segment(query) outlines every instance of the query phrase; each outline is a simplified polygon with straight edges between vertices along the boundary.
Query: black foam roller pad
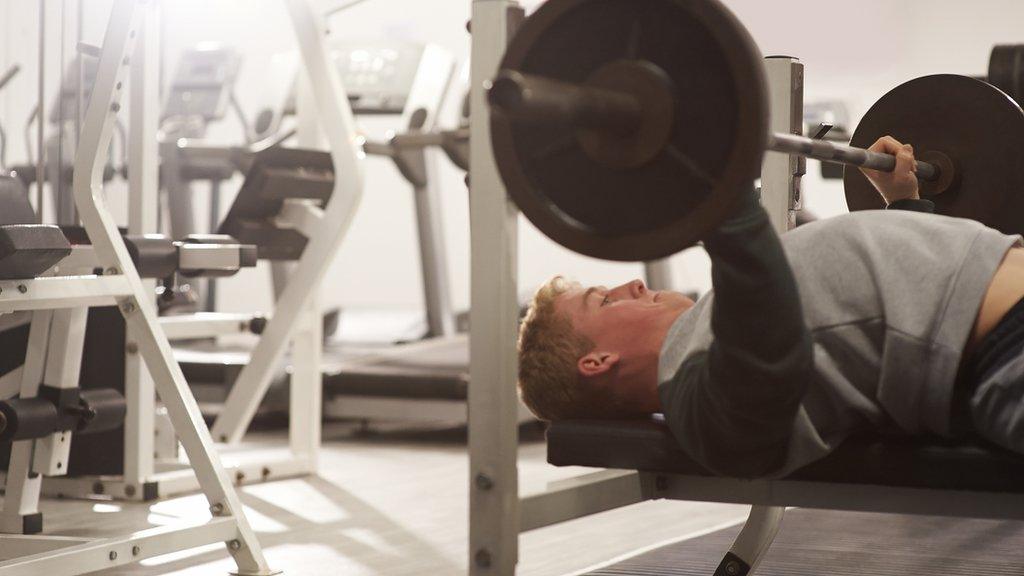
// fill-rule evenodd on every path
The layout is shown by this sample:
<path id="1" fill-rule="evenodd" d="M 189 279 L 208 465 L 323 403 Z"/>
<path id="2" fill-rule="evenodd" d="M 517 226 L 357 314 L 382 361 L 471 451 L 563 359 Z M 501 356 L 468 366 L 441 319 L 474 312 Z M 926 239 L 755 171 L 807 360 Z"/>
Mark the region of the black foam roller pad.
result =
<path id="1" fill-rule="evenodd" d="M 0 402 L 0 441 L 6 442 L 11 441 L 45 437 L 56 430 L 58 417 L 56 406 L 52 403 L 42 398 L 31 398 L 23 399 L 15 398 Z"/>
<path id="2" fill-rule="evenodd" d="M 123 424 L 126 412 L 126 402 L 124 396 L 114 389 L 106 388 L 88 390 L 82 390 L 80 396 L 80 405 L 89 416 L 82 419 L 77 431 L 81 434 L 95 433 L 116 429 Z"/>
<path id="3" fill-rule="evenodd" d="M 34 278 L 56 264 L 71 252 L 70 243 L 58 227 L 47 225 L 9 225 L 0 227 L 0 280 L 11 279 L 27 279 Z"/>
<path id="4" fill-rule="evenodd" d="M 170 239 L 162 235 L 143 235 L 139 236 L 126 236 L 124 239 L 131 258 L 135 265 L 141 277 L 162 279 L 171 276 L 177 270 L 178 262 L 178 252 L 176 247 Z"/>

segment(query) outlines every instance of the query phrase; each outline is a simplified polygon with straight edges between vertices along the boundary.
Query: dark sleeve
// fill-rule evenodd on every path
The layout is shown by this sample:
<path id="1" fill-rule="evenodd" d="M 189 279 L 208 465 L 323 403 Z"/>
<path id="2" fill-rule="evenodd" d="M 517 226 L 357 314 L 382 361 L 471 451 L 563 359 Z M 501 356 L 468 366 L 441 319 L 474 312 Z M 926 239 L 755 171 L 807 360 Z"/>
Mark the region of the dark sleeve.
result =
<path id="1" fill-rule="evenodd" d="M 668 424 L 688 454 L 714 472 L 730 476 L 751 477 L 769 475 L 784 463 L 795 416 L 810 379 L 813 363 L 810 337 L 805 325 L 795 279 L 782 248 L 779 237 L 771 227 L 767 214 L 751 195 L 733 217 L 704 242 L 712 263 L 713 304 L 711 326 L 715 339 L 706 353 L 686 360 L 672 380 L 661 385 L 659 392 Z"/>
<path id="2" fill-rule="evenodd" d="M 935 204 L 931 200 L 923 199 L 902 199 L 887 205 L 886 209 L 893 210 L 904 210 L 931 213 L 935 213 Z"/>

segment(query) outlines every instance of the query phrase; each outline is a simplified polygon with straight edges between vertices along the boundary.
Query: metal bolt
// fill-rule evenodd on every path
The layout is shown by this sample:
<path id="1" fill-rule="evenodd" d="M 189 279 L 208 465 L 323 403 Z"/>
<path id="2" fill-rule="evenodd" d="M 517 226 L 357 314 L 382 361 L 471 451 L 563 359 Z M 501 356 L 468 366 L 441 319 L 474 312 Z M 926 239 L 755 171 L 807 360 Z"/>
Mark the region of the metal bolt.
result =
<path id="1" fill-rule="evenodd" d="M 118 556 L 116 551 L 110 551 L 108 556 L 111 561 L 112 561 L 116 560 Z"/>
<path id="2" fill-rule="evenodd" d="M 475 485 L 481 490 L 490 490 L 493 488 L 494 484 L 493 480 L 490 477 L 483 473 L 479 473 L 475 478 Z"/>
<path id="3" fill-rule="evenodd" d="M 120 111 L 121 107 L 119 103 L 118 102 L 114 102 L 111 106 L 111 110 L 116 113 Z"/>
<path id="4" fill-rule="evenodd" d="M 134 312 L 136 308 L 134 304 L 127 301 L 121 304 L 121 311 L 125 314 L 130 314 Z"/>
<path id="5" fill-rule="evenodd" d="M 236 551 L 240 549 L 241 547 L 241 543 L 239 540 L 235 539 L 228 542 L 228 546 L 231 550 Z"/>
<path id="6" fill-rule="evenodd" d="M 477 566 L 484 568 L 489 568 L 492 563 L 492 557 L 490 551 L 482 548 L 476 551 L 474 555 L 474 561 Z"/>
<path id="7" fill-rule="evenodd" d="M 92 488 L 92 492 L 95 494 L 104 494 L 105 488 L 102 482 L 97 481 L 93 483 Z"/>
<path id="8" fill-rule="evenodd" d="M 269 467 L 263 467 L 261 470 L 261 474 L 264 479 L 268 478 L 270 476 L 271 472 L 271 471 Z"/>
<path id="9" fill-rule="evenodd" d="M 222 503 L 217 503 L 210 506 L 210 511 L 213 516 L 220 516 L 224 511 L 224 507 Z"/>
<path id="10" fill-rule="evenodd" d="M 241 471 L 237 471 L 235 475 L 236 482 L 239 484 L 243 483 L 246 477 L 245 473 Z"/>
<path id="11" fill-rule="evenodd" d="M 121 89 L 123 85 L 122 82 L 118 81 L 116 85 L 116 89 L 119 90 Z"/>
<path id="12" fill-rule="evenodd" d="M 133 342 L 129 342 L 126 346 L 126 351 L 129 355 L 133 355 L 137 354 L 139 349 L 137 343 Z"/>
<path id="13" fill-rule="evenodd" d="M 18 287 L 18 291 L 23 294 L 27 293 L 28 289 L 26 285 L 24 284 L 19 284 Z"/>
<path id="14" fill-rule="evenodd" d="M 141 553 L 141 549 L 140 546 L 136 545 L 132 547 L 132 552 L 133 556 L 137 556 Z"/>
<path id="15" fill-rule="evenodd" d="M 740 572 L 740 567 L 737 561 L 731 561 L 726 564 L 725 568 L 725 572 L 731 576 L 737 576 Z"/>
<path id="16" fill-rule="evenodd" d="M 130 498 L 133 497 L 136 493 L 136 489 L 134 485 L 126 485 L 124 491 L 126 496 Z"/>
<path id="17" fill-rule="evenodd" d="M 118 268 L 114 267 L 109 267 L 104 270 L 104 274 L 107 275 L 115 275 L 119 274 L 119 272 Z"/>

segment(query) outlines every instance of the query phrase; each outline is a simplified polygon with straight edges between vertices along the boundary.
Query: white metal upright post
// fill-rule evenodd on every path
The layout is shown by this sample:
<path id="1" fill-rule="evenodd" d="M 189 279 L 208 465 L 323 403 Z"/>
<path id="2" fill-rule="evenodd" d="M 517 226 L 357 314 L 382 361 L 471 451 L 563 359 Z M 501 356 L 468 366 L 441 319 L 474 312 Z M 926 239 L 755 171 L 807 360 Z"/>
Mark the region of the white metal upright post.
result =
<path id="1" fill-rule="evenodd" d="M 795 227 L 795 213 L 801 206 L 800 185 L 805 163 L 802 157 L 767 150 L 763 163 L 761 184 L 762 192 L 761 202 L 768 212 L 773 227 L 780 233 Z M 770 112 L 770 132 L 803 135 L 803 65 L 798 59 L 786 56 L 774 56 L 764 59 L 768 81 Z"/>
<path id="2" fill-rule="evenodd" d="M 518 422 L 516 335 L 518 312 L 517 289 L 517 211 L 508 198 L 492 153 L 486 86 L 496 73 L 509 39 L 512 15 L 519 5 L 511 0 L 473 0 L 471 28 L 472 41 L 470 83 L 471 112 L 470 127 L 471 308 L 469 413 L 470 483 L 470 516 L 469 573 L 475 575 L 514 574 L 518 552 L 519 512 L 518 474 L 517 470 Z"/>
<path id="3" fill-rule="evenodd" d="M 131 89 L 129 147 L 129 162 L 128 233 L 134 235 L 156 233 L 158 229 L 159 150 L 157 138 L 160 99 L 159 86 L 160 68 L 159 3 L 153 3 L 141 9 L 145 12 L 131 67 Z M 141 488 L 154 474 L 154 447 L 155 425 L 154 418 L 156 401 L 154 384 L 138 352 L 137 338 L 132 330 L 126 330 L 125 393 L 127 408 L 124 430 L 124 481 L 127 492 L 142 492 Z M 153 297 L 143 305 L 153 305 L 156 284 L 155 280 L 144 280 L 143 285 Z"/>

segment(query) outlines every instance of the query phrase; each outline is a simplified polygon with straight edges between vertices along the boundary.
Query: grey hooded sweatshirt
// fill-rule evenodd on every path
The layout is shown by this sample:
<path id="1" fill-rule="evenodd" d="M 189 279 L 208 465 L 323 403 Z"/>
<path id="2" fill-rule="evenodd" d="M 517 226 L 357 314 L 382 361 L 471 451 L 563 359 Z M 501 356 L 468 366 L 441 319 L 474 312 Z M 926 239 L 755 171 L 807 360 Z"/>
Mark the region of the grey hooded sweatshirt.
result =
<path id="1" fill-rule="evenodd" d="M 778 237 L 770 227 L 764 210 L 747 200 L 735 216 L 704 242 L 712 261 L 713 292 L 703 297 L 672 324 L 660 354 L 659 393 L 668 426 L 686 453 L 714 473 L 744 477 L 780 477 L 828 454 L 854 432 L 892 428 L 910 434 L 950 435 L 951 399 L 961 356 L 990 281 L 1008 249 L 1021 241 L 969 220 L 905 211 L 863 211 L 807 224 Z"/>

